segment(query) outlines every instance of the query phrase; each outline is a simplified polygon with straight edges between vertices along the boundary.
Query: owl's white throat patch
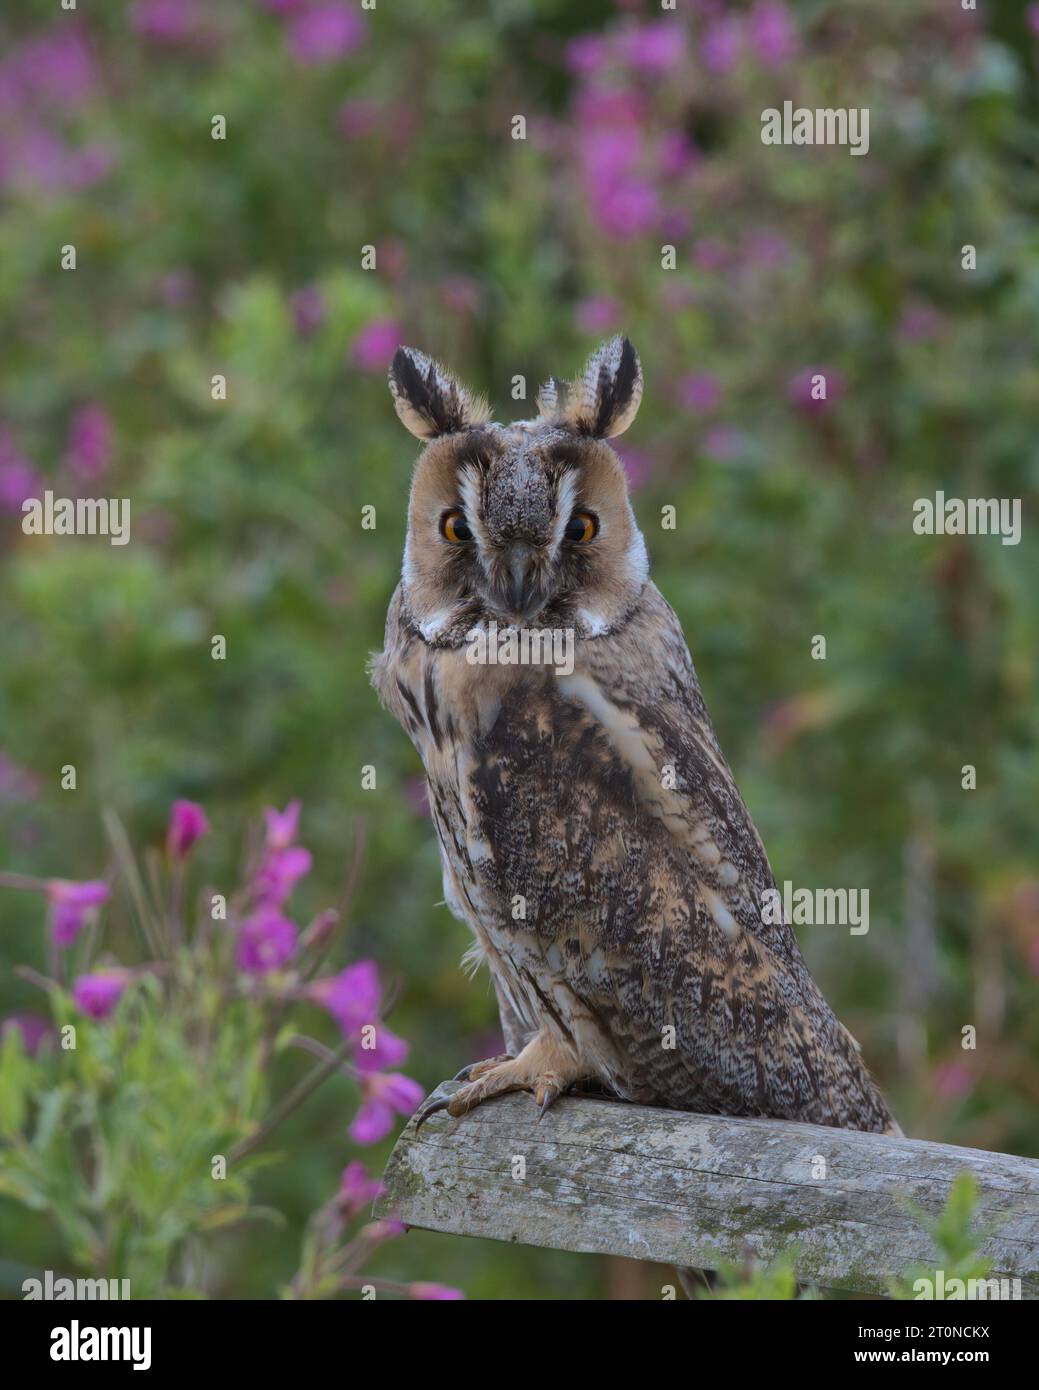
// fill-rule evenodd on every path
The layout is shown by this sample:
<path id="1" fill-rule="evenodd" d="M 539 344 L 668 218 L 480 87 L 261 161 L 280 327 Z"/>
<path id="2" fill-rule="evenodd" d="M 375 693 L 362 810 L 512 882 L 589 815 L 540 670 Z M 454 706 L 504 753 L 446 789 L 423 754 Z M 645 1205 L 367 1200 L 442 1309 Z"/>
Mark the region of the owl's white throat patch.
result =
<path id="1" fill-rule="evenodd" d="M 574 669 L 575 633 L 573 628 L 522 628 L 511 625 L 500 627 L 495 619 L 487 623 L 474 626 L 466 635 L 466 660 L 471 665 L 506 666 L 510 665 L 552 667 L 558 676 L 570 676 Z"/>

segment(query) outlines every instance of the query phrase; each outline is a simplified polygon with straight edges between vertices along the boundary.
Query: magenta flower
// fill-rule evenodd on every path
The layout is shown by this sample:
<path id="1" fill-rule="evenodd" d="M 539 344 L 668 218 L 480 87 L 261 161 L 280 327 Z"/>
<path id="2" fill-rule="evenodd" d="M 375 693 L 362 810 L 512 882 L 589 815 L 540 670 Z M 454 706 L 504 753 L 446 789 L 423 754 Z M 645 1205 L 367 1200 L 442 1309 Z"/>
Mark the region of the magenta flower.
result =
<path id="1" fill-rule="evenodd" d="M 5 750 L 0 749 L 0 801 L 9 801 L 13 802 L 34 800 L 39 794 L 42 784 L 41 779 L 28 769 L 21 766 L 9 757 Z"/>
<path id="2" fill-rule="evenodd" d="M 683 131 L 673 131 L 667 133 L 660 142 L 658 157 L 660 170 L 663 175 L 670 177 L 680 176 L 696 165 L 699 159 L 699 152 L 688 136 Z"/>
<path id="3" fill-rule="evenodd" d="M 180 44 L 192 41 L 201 29 L 202 13 L 195 0 L 137 0 L 131 11 L 131 23 L 136 32 L 146 39 L 159 43 Z"/>
<path id="4" fill-rule="evenodd" d="M 0 1041 L 8 1031 L 18 1030 L 21 1034 L 24 1051 L 30 1056 L 36 1056 L 45 1040 L 53 1035 L 53 1029 L 49 1020 L 43 1016 L 30 1011 L 19 1011 L 7 1015 L 0 1022 Z"/>
<path id="5" fill-rule="evenodd" d="M 366 35 L 365 23 L 357 10 L 338 4 L 321 4 L 305 9 L 290 20 L 288 31 L 289 48 L 298 61 L 307 65 L 318 65 L 332 63 L 346 56 L 363 43 Z"/>
<path id="6" fill-rule="evenodd" d="M 700 57 L 706 68 L 713 73 L 724 74 L 731 70 L 738 60 L 742 43 L 742 36 L 740 23 L 736 18 L 725 16 L 712 21 L 705 29 L 700 44 Z"/>
<path id="7" fill-rule="evenodd" d="M 70 429 L 67 456 L 70 469 L 77 477 L 85 481 L 93 481 L 106 470 L 110 462 L 112 447 L 112 428 L 109 416 L 103 408 L 95 403 L 80 409 L 73 418 Z"/>
<path id="8" fill-rule="evenodd" d="M 790 260 L 790 247 L 788 241 L 780 234 L 767 228 L 762 228 L 749 233 L 744 250 L 747 263 L 769 269 L 774 269 L 784 265 Z"/>
<path id="9" fill-rule="evenodd" d="M 371 320 L 358 334 L 351 347 L 351 357 L 353 364 L 361 370 L 371 372 L 381 372 L 387 369 L 395 351 L 405 338 L 397 320 L 386 318 Z"/>
<path id="10" fill-rule="evenodd" d="M 167 834 L 166 851 L 172 860 L 183 861 L 196 841 L 210 829 L 203 807 L 197 803 L 185 800 L 177 800 L 172 805 Z"/>
<path id="11" fill-rule="evenodd" d="M 797 51 L 797 35 L 790 12 L 781 0 L 756 0 L 748 17 L 748 35 L 751 48 L 762 65 L 767 68 L 778 68 L 790 60 Z"/>
<path id="12" fill-rule="evenodd" d="M 359 138 L 371 134 L 377 127 L 381 118 L 381 110 L 374 102 L 363 99 L 352 99 L 345 102 L 340 106 L 337 116 L 337 127 L 341 134 L 349 138 Z"/>
<path id="13" fill-rule="evenodd" d="M 379 1142 L 393 1129 L 395 1113 L 411 1117 L 425 1095 L 421 1086 L 414 1080 L 400 1073 L 373 1073 L 360 1078 L 364 1098 L 360 1109 L 349 1127 L 349 1134 L 356 1142 L 364 1144 Z"/>
<path id="14" fill-rule="evenodd" d="M 23 502 L 30 498 L 42 497 L 43 485 L 40 476 L 18 449 L 10 432 L 0 425 L 0 510 L 21 514 Z"/>
<path id="15" fill-rule="evenodd" d="M 1039 37 L 1039 3 L 1032 3 L 1027 7 L 1026 14 L 1027 23 L 1031 33 Z"/>
<path id="16" fill-rule="evenodd" d="M 593 296 L 579 302 L 575 310 L 575 323 L 581 331 L 590 334 L 605 333 L 615 328 L 619 320 L 620 310 L 615 300 L 604 296 Z"/>
<path id="17" fill-rule="evenodd" d="M 620 49 L 624 62 L 646 75 L 657 76 L 670 70 L 680 63 L 684 54 L 685 40 L 684 31 L 678 19 L 661 19 L 654 22 L 637 25 L 625 31 L 621 36 Z"/>
<path id="18" fill-rule="evenodd" d="M 296 332 L 301 337 L 308 337 L 320 327 L 326 316 L 326 306 L 324 296 L 317 285 L 309 285 L 299 289 L 290 296 L 290 307 Z"/>
<path id="19" fill-rule="evenodd" d="M 60 947 L 70 946 L 79 934 L 90 911 L 108 899 L 109 893 L 108 885 L 101 880 L 79 882 L 54 879 L 48 882 L 45 891 L 51 907 L 51 933 L 53 942 Z"/>
<path id="20" fill-rule="evenodd" d="M 264 813 L 267 829 L 267 848 L 278 851 L 286 849 L 294 844 L 297 834 L 302 805 L 300 799 L 294 799 L 288 803 L 284 812 L 280 812 L 273 808 L 268 808 Z"/>
<path id="21" fill-rule="evenodd" d="M 73 984 L 72 1000 L 81 1011 L 98 1020 L 106 1018 L 114 1011 L 130 978 L 129 972 L 121 969 L 114 969 L 79 976 Z"/>
<path id="22" fill-rule="evenodd" d="M 262 974 L 282 968 L 292 957 L 296 948 L 298 933 L 295 924 L 274 908 L 265 906 L 243 922 L 239 932 L 237 951 L 237 962 L 240 969 L 251 974 Z"/>
<path id="23" fill-rule="evenodd" d="M 363 1162 L 354 1159 L 342 1171 L 339 1190 L 339 1198 L 346 1215 L 351 1217 L 359 1213 L 385 1191 L 384 1184 L 380 1181 L 369 1177 Z"/>
<path id="24" fill-rule="evenodd" d="M 364 1026 L 377 1023 L 382 999 L 382 990 L 376 963 L 371 960 L 363 960 L 342 970 L 337 976 L 313 982 L 309 988 L 310 997 L 331 1014 L 346 1037 L 356 1033 Z"/>
<path id="25" fill-rule="evenodd" d="M 608 46 L 599 34 L 578 35 L 567 44 L 566 59 L 567 67 L 572 73 L 587 76 L 598 72 L 605 66 L 608 59 Z"/>
<path id="26" fill-rule="evenodd" d="M 694 372 L 683 377 L 678 384 L 678 399 L 685 408 L 697 412 L 709 412 L 715 409 L 720 399 L 721 390 L 718 378 L 711 372 Z"/>
<path id="27" fill-rule="evenodd" d="M 944 321 L 942 315 L 933 305 L 918 300 L 906 306 L 899 321 L 897 330 L 900 337 L 909 342 L 927 341 L 933 338 L 940 332 Z"/>
<path id="28" fill-rule="evenodd" d="M 974 1077 L 970 1068 L 961 1061 L 953 1061 L 940 1064 L 933 1073 L 933 1084 L 936 1094 L 943 1100 L 956 1100 L 961 1099 L 970 1093 L 974 1086 Z"/>
<path id="29" fill-rule="evenodd" d="M 818 413 L 824 411 L 844 394 L 844 378 L 833 368 L 818 366 L 806 368 L 790 379 L 787 390 L 790 400 L 801 409 L 809 413 Z"/>
<path id="30" fill-rule="evenodd" d="M 14 77 L 26 93 L 38 98 L 42 106 L 60 105 L 69 108 L 78 107 L 93 94 L 96 84 L 96 71 L 84 33 L 76 24 L 64 19 L 15 53 L 12 65 Z"/>
<path id="31" fill-rule="evenodd" d="M 414 1282 L 408 1286 L 409 1297 L 416 1300 L 427 1301 L 450 1301 L 465 1300 L 465 1295 L 461 1290 L 435 1283 L 427 1282 Z"/>
<path id="32" fill-rule="evenodd" d="M 719 461 L 727 461 L 739 456 L 745 445 L 744 436 L 732 425 L 720 424 L 707 431 L 703 439 L 702 450 L 706 456 Z"/>
<path id="33" fill-rule="evenodd" d="M 630 489 L 634 492 L 645 483 L 652 473 L 652 460 L 647 452 L 629 445 L 620 445 L 615 444 L 614 448 L 620 458 Z"/>
<path id="34" fill-rule="evenodd" d="M 292 893 L 297 882 L 308 874 L 312 865 L 312 857 L 309 851 L 299 846 L 291 846 L 282 850 L 268 850 L 253 882 L 260 901 L 270 906 L 281 906 Z"/>
<path id="35" fill-rule="evenodd" d="M 377 1022 L 372 1027 L 371 1033 L 363 1033 L 359 1039 L 359 1045 L 354 1055 L 355 1066 L 361 1071 L 368 1072 L 391 1069 L 402 1065 L 409 1055 L 410 1047 L 408 1043 L 393 1033 L 382 1022 Z"/>
<path id="36" fill-rule="evenodd" d="M 660 211 L 658 195 L 653 185 L 643 179 L 627 178 L 594 186 L 592 190 L 592 208 L 600 227 L 607 236 L 620 241 L 631 240 L 651 228 L 658 220 Z"/>

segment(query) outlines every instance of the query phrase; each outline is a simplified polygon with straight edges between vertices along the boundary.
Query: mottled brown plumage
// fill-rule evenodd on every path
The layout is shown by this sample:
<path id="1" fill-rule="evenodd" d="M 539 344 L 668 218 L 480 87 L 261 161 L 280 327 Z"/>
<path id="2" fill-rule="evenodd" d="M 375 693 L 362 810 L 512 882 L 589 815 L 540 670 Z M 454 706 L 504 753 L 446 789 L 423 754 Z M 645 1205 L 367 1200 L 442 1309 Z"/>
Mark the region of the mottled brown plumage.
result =
<path id="1" fill-rule="evenodd" d="M 419 749 L 426 769 L 449 906 L 470 925 L 495 982 L 512 1057 L 474 1066 L 449 1107 L 455 1115 L 504 1090 L 531 1089 L 543 1108 L 572 1083 L 593 1078 L 629 1100 L 711 1113 L 770 1116 L 876 1131 L 898 1131 L 852 1040 L 813 982 L 789 925 L 762 922 L 763 893 L 775 886 L 764 849 L 717 743 L 678 620 L 652 582 L 621 465 L 604 440 L 629 426 L 643 388 L 638 359 L 625 339 L 602 346 L 575 383 L 542 387 L 539 418 L 507 427 L 488 423 L 485 409 L 433 362 L 412 350 L 399 351 L 390 375 L 398 415 L 427 445 L 417 465 L 411 495 L 403 574 L 389 610 L 384 651 L 373 659 L 373 683 Z M 509 625 L 574 634 L 573 667 L 472 663 L 471 639 Z"/>

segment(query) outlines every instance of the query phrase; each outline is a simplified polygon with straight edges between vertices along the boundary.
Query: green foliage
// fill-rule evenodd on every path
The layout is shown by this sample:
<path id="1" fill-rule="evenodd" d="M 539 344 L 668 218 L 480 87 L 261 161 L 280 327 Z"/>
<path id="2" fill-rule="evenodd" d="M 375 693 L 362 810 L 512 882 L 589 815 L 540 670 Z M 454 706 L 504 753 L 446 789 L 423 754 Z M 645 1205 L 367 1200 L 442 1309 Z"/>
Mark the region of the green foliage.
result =
<path id="1" fill-rule="evenodd" d="M 932 1287 L 936 1284 L 937 1271 L 942 1270 L 946 1289 L 952 1280 L 983 1280 L 989 1277 L 992 1263 L 980 1255 L 979 1251 L 985 1232 L 979 1229 L 977 1217 L 978 1191 L 976 1180 L 968 1170 L 959 1175 L 953 1184 L 946 1204 L 939 1218 L 932 1221 L 920 1218 L 933 1238 L 936 1252 L 934 1267 L 922 1266 L 907 1273 L 899 1280 L 891 1282 L 890 1297 L 900 1300 L 918 1299 L 921 1291 L 914 1286 L 918 1280 L 927 1280 Z"/>

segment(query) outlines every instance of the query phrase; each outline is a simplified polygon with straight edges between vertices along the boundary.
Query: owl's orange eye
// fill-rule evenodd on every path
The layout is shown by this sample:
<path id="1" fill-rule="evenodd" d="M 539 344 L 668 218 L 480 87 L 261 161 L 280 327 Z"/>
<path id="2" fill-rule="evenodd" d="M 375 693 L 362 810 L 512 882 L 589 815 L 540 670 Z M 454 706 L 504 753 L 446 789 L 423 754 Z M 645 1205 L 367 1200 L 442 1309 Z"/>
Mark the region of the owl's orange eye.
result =
<path id="1" fill-rule="evenodd" d="M 464 512 L 458 509 L 445 512 L 441 519 L 441 533 L 450 543 L 458 545 L 466 543 L 472 539 L 472 533 L 466 520 Z"/>
<path id="2" fill-rule="evenodd" d="M 592 513 L 581 511 L 575 511 L 571 517 L 564 531 L 564 537 L 569 541 L 581 544 L 590 542 L 598 532 L 598 520 Z"/>

